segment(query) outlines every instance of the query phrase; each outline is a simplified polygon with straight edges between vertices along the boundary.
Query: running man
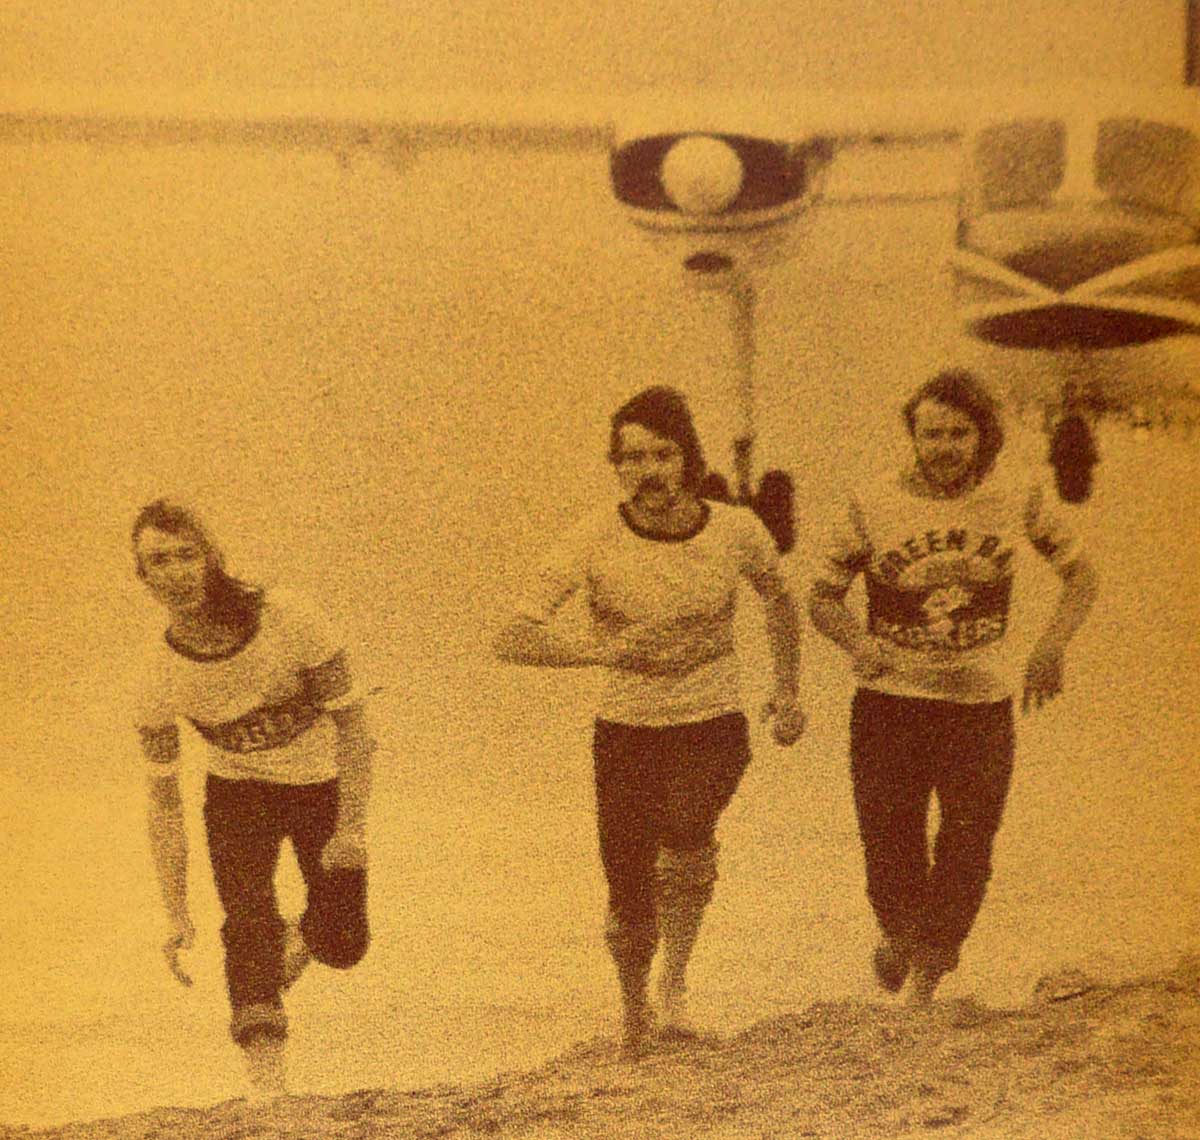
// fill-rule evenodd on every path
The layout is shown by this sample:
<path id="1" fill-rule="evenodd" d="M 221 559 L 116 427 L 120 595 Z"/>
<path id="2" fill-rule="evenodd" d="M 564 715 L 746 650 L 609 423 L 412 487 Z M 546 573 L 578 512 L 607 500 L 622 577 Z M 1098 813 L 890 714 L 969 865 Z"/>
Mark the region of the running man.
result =
<path id="1" fill-rule="evenodd" d="M 171 931 L 163 952 L 178 981 L 190 985 L 178 957 L 195 939 L 187 901 L 187 843 L 178 777 L 181 721 L 188 721 L 204 740 L 207 756 L 204 820 L 217 893 L 225 916 L 222 931 L 233 1040 L 244 1050 L 253 1094 L 267 1097 L 285 1091 L 284 1042 L 288 1027 L 281 996 L 312 958 L 334 968 L 350 968 L 364 956 L 368 943 L 365 825 L 373 746 L 344 648 L 319 610 L 297 594 L 254 587 L 227 574 L 220 551 L 194 511 L 161 499 L 140 510 L 131 532 L 137 573 L 169 616 L 165 635 L 151 647 L 139 694 L 136 722 L 149 775 L 149 827 L 153 859 Z M 276 907 L 275 874 L 283 840 L 290 838 L 307 888 L 307 906 L 298 923 L 285 923 Z"/>
<path id="2" fill-rule="evenodd" d="M 763 713 L 774 717 L 774 739 L 785 747 L 798 741 L 805 723 L 797 695 L 798 618 L 771 539 L 751 510 L 701 500 L 697 494 L 706 464 L 685 398 L 671 388 L 653 386 L 628 401 L 612 416 L 609 453 L 625 499 L 595 512 L 568 533 L 531 582 L 515 615 L 496 637 L 495 652 L 508 663 L 557 667 L 601 666 L 607 674 L 592 738 L 600 852 L 610 896 L 605 938 L 615 963 L 623 1004 L 623 1047 L 634 1055 L 648 1043 L 655 1022 L 647 994 L 651 963 L 661 941 L 663 955 L 659 988 L 664 1036 L 692 1036 L 685 1000 L 687 966 L 717 879 L 716 826 L 750 759 L 749 727 L 741 703 L 733 624 L 739 580 L 746 579 L 763 600 L 774 671 L 773 696 Z M 590 636 L 579 641 L 554 624 L 554 614 L 578 591 L 584 591 L 592 621 Z"/>
<path id="3" fill-rule="evenodd" d="M 991 872 L 991 853 L 1009 788 L 1014 758 L 1013 694 L 1017 678 L 1007 676 L 1005 644 L 1018 547 L 1023 537 L 1055 569 L 1062 583 L 1057 604 L 1024 669 L 1022 704 L 1026 712 L 1055 697 L 1063 687 L 1065 649 L 1095 600 L 1095 573 L 1037 486 L 992 471 L 1004 439 L 993 403 L 976 380 L 964 371 L 946 371 L 925 383 L 902 409 L 916 462 L 852 497 L 809 596 L 812 624 L 849 654 L 859 686 L 853 698 L 850 733 L 852 782 L 866 867 L 867 892 L 883 935 L 872 960 L 878 982 L 889 992 L 900 992 L 911 972 L 910 1002 L 928 1006 L 941 978 L 957 966 L 961 947 L 977 917 Z M 865 629 L 843 600 L 856 576 L 865 575 L 867 618 Z M 927 813 L 932 794 L 937 794 L 941 820 L 930 860 L 927 850 Z"/>

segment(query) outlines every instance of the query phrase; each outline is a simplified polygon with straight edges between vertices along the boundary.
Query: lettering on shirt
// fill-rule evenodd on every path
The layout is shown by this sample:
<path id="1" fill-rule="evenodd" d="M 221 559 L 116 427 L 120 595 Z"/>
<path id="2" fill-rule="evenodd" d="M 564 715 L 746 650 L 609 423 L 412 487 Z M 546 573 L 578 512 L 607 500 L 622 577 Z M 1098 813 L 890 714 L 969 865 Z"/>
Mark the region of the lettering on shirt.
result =
<path id="1" fill-rule="evenodd" d="M 920 651 L 933 650 L 960 652 L 976 648 L 1000 640 L 1006 631 L 1007 625 L 1006 614 L 967 619 L 951 618 L 939 622 L 919 625 L 911 625 L 874 619 L 871 623 L 871 632 L 903 648 Z"/>
<path id="2" fill-rule="evenodd" d="M 893 549 L 882 554 L 875 562 L 873 572 L 882 579 L 894 582 L 910 567 L 933 555 L 953 552 L 961 555 L 991 561 L 998 574 L 1006 574 L 1013 555 L 1012 548 L 1002 548 L 1001 538 L 993 534 L 985 535 L 978 539 L 972 539 L 969 548 L 967 531 L 958 527 L 945 530 L 928 530 L 918 537 L 910 537 Z"/>
<path id="3" fill-rule="evenodd" d="M 963 528 L 930 529 L 903 540 L 874 560 L 867 574 L 869 631 L 902 648 L 916 651 L 960 653 L 1001 640 L 1007 629 L 1011 595 L 1013 550 L 996 534 L 973 535 Z"/>
<path id="4" fill-rule="evenodd" d="M 191 722 L 204 739 L 225 751 L 237 753 L 255 752 L 282 747 L 290 743 L 313 725 L 324 711 L 300 694 L 283 702 L 260 706 L 233 720 L 214 725 L 205 724 L 195 720 Z"/>

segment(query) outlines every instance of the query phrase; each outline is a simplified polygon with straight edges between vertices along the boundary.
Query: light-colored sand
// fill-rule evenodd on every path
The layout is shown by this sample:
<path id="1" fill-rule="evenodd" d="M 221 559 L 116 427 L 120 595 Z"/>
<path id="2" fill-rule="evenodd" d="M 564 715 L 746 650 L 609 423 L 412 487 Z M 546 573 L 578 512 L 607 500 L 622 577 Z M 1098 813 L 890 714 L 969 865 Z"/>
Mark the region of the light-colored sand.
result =
<path id="1" fill-rule="evenodd" d="M 538 1069 L 470 1085 L 445 1085 L 414 1091 L 379 1089 L 332 1097 L 294 1096 L 262 1107 L 237 1099 L 207 1110 L 167 1110 L 43 1131 L 7 1130 L 0 1135 L 81 1140 L 288 1138 L 461 1138 L 487 1136 L 508 1140 L 771 1140 L 939 1137 L 1046 1140 L 1192 1140 L 1200 1134 L 1200 960 L 1190 958 L 1168 975 L 1108 985 L 1077 974 L 1049 978 L 1020 1010 L 994 1010 L 967 999 L 948 1000 L 921 1014 L 898 1005 L 828 1002 L 759 1023 L 734 1037 L 658 1047 L 636 1063 L 621 1058 L 610 1040 L 587 1041 Z"/>

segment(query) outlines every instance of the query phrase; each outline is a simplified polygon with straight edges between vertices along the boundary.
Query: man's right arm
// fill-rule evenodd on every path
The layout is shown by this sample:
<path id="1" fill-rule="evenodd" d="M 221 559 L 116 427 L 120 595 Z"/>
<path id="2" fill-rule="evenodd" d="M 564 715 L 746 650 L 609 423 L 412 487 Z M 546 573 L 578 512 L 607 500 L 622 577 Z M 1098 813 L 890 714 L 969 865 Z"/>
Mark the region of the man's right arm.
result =
<path id="1" fill-rule="evenodd" d="M 593 640 L 573 637 L 530 617 L 518 615 L 508 622 L 498 633 L 492 643 L 493 652 L 500 661 L 509 664 L 567 668 L 578 668 L 613 664 L 613 653 L 610 647 L 602 646 Z"/>
<path id="2" fill-rule="evenodd" d="M 835 643 L 849 655 L 856 676 L 863 681 L 873 680 L 891 668 L 888 658 L 876 641 L 845 604 L 844 592 L 818 579 L 811 588 L 808 601 L 808 613 L 814 628 Z"/>
<path id="3" fill-rule="evenodd" d="M 178 778 L 176 769 L 179 752 L 179 733 L 176 725 L 140 730 L 143 753 L 148 763 L 148 810 L 147 823 L 153 863 L 171 932 L 164 949 L 168 964 L 177 979 L 187 985 L 191 982 L 178 966 L 178 950 L 190 948 L 195 936 L 187 905 L 187 879 L 188 845 Z"/>
<path id="4" fill-rule="evenodd" d="M 555 622 L 559 611 L 576 592 L 586 588 L 588 559 L 592 532 L 584 526 L 573 533 L 550 555 L 530 581 L 514 613 L 491 641 L 494 655 L 506 664 L 562 668 L 604 667 L 649 675 L 684 674 L 725 651 L 719 636 L 715 638 L 703 627 L 690 631 L 690 636 L 681 636 L 682 631 L 669 625 L 633 624 L 616 633 L 595 635 L 562 628 Z"/>
<path id="5" fill-rule="evenodd" d="M 150 775 L 148 825 L 154 865 L 164 905 L 172 926 L 178 928 L 188 919 L 187 900 L 187 838 L 183 819 L 182 802 L 177 776 L 172 774 L 164 776 Z"/>
<path id="6" fill-rule="evenodd" d="M 851 502 L 842 522 L 829 545 L 823 569 L 811 586 L 808 597 L 808 614 L 814 628 L 837 645 L 850 656 L 855 673 L 861 680 L 871 680 L 887 670 L 888 662 L 878 643 L 845 604 L 845 598 L 855 577 L 865 569 L 870 557 L 860 513 L 856 504 Z"/>
<path id="7" fill-rule="evenodd" d="M 864 649 L 867 642 L 871 640 L 864 627 L 845 605 L 845 591 L 821 580 L 816 580 L 810 590 L 808 600 L 808 613 L 814 628 L 852 656 Z"/>
<path id="8" fill-rule="evenodd" d="M 600 646 L 594 639 L 563 631 L 554 620 L 562 607 L 585 586 L 589 551 L 593 537 L 589 519 L 569 531 L 534 571 L 522 589 L 520 598 L 509 619 L 492 639 L 492 651 L 500 661 L 507 664 L 565 668 L 581 668 L 605 664 Z"/>

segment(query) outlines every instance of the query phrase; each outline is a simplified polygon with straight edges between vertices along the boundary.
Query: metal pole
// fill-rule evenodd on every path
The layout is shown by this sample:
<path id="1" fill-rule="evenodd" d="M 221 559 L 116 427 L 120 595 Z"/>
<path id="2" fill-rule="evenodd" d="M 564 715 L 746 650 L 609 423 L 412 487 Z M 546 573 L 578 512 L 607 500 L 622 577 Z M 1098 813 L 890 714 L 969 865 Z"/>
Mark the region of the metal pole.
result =
<path id="1" fill-rule="evenodd" d="M 733 443 L 733 458 L 736 492 L 736 501 L 744 505 L 749 503 L 752 495 L 752 453 L 754 437 L 754 376 L 755 354 L 754 317 L 756 294 L 753 283 L 740 273 L 734 280 L 730 290 L 732 326 L 736 376 L 736 396 L 739 424 Z"/>
<path id="2" fill-rule="evenodd" d="M 1200 0 L 1185 0 L 1184 83 L 1188 86 L 1200 86 Z"/>

